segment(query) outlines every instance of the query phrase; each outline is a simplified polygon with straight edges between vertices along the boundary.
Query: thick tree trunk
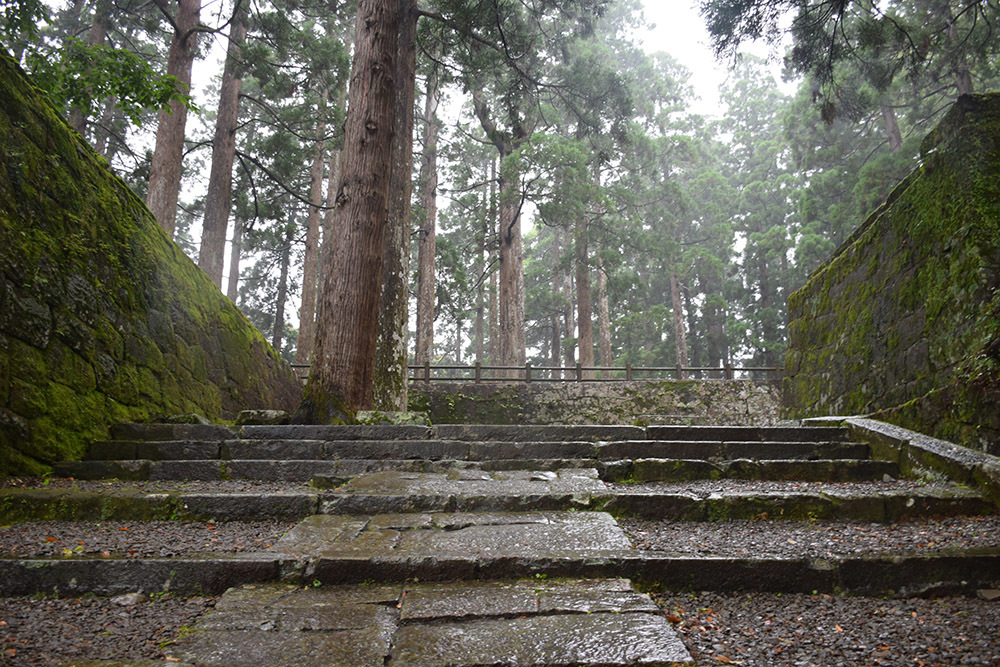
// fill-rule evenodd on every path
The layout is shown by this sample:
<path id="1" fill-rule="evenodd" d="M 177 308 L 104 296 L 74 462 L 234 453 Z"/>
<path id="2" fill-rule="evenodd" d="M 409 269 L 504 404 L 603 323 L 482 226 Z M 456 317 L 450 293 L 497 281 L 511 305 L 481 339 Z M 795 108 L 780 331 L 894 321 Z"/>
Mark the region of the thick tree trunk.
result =
<path id="1" fill-rule="evenodd" d="M 230 263 L 230 268 L 228 280 L 227 295 L 230 300 L 234 303 L 237 301 L 243 236 L 243 221 L 237 217 L 234 221 L 234 228 L 231 246 Z"/>
<path id="2" fill-rule="evenodd" d="M 894 152 L 898 150 L 902 147 L 903 141 L 894 110 L 888 105 L 883 103 L 880 107 L 884 123 L 889 145 L 889 151 Z"/>
<path id="3" fill-rule="evenodd" d="M 151 163 L 146 203 L 160 225 L 172 238 L 174 233 L 181 176 L 187 109 L 182 101 L 173 100 L 169 104 L 169 111 L 160 111 L 153 156 Z M 174 21 L 176 28 L 173 35 L 168 56 L 167 74 L 176 77 L 185 92 L 190 90 L 191 72 L 196 50 L 197 33 L 194 29 L 198 26 L 201 0 L 178 0 Z"/>
<path id="4" fill-rule="evenodd" d="M 499 239 L 497 213 L 497 199 L 496 194 L 497 184 L 496 159 L 492 159 L 490 165 L 490 179 L 488 217 L 488 224 L 490 228 L 491 268 L 489 287 L 489 360 L 491 365 L 498 365 L 500 356 L 499 343 L 498 277 L 499 249 Z"/>
<path id="5" fill-rule="evenodd" d="M 409 292 L 412 166 L 416 56 L 416 31 L 417 21 L 416 0 L 399 0 L 399 26 L 396 68 L 395 126 L 392 150 L 392 175 L 390 185 L 389 216 L 385 239 L 385 251 L 376 348 L 375 373 L 373 381 L 373 408 L 384 411 L 406 411 L 408 401 L 408 354 Z"/>
<path id="6" fill-rule="evenodd" d="M 272 339 L 271 343 L 275 350 L 281 351 L 283 342 L 285 325 L 285 311 L 288 289 L 288 278 L 291 254 L 291 244 L 293 236 L 293 228 L 290 224 L 282 240 L 280 272 L 272 333 Z"/>
<path id="7" fill-rule="evenodd" d="M 423 157 L 420 170 L 421 202 L 424 217 L 418 235 L 417 318 L 415 357 L 417 365 L 429 363 L 433 354 L 433 327 L 434 319 L 436 231 L 436 194 L 438 181 L 437 170 L 437 121 L 436 112 L 439 101 L 438 80 L 436 67 L 428 77 L 424 113 L 425 131 Z"/>
<path id="8" fill-rule="evenodd" d="M 486 240 L 489 234 L 489 216 L 483 218 L 479 234 L 475 274 L 477 278 L 476 293 L 476 312 L 474 338 L 475 336 L 475 363 L 480 364 L 484 363 L 485 345 L 485 298 Z"/>
<path id="9" fill-rule="evenodd" d="M 526 355 L 525 342 L 524 309 L 523 253 L 519 201 L 520 173 L 514 161 L 507 161 L 506 165 L 502 165 L 502 172 L 499 181 L 500 208 L 499 213 L 500 236 L 499 253 L 499 305 L 500 365 L 519 368 L 525 364 Z"/>
<path id="10" fill-rule="evenodd" d="M 302 292 L 299 313 L 299 327 L 295 360 L 297 364 L 308 364 L 311 358 L 315 332 L 315 318 L 319 255 L 320 220 L 323 203 L 323 176 L 325 156 L 325 143 L 326 125 L 323 119 L 326 112 L 326 90 L 321 92 L 321 99 L 318 110 L 320 119 L 317 124 L 312 163 L 310 173 L 310 203 L 306 219 L 306 232 L 303 265 Z"/>
<path id="11" fill-rule="evenodd" d="M 607 276 L 599 255 L 597 255 L 598 259 L 597 276 L 597 294 L 599 335 L 600 365 L 606 367 L 613 367 L 611 344 L 611 335 L 610 312 L 607 285 Z M 604 371 L 602 377 L 611 377 L 611 371 Z"/>
<path id="12" fill-rule="evenodd" d="M 330 149 L 328 168 L 327 193 L 325 199 L 327 207 L 324 213 L 322 225 L 322 240 L 320 252 L 320 260 L 318 284 L 322 286 L 325 280 L 326 270 L 330 262 L 330 256 L 334 242 L 333 222 L 334 218 L 336 195 L 340 181 L 342 157 L 342 147 L 335 146 Z M 339 89 L 337 103 L 337 108 L 345 110 L 347 101 L 347 86 L 344 82 Z M 346 49 L 350 50 L 353 40 L 353 33 L 348 33 L 344 38 L 344 44 Z"/>
<path id="13" fill-rule="evenodd" d="M 360 0 L 359 5 L 340 186 L 337 193 L 333 225 L 339 241 L 332 249 L 319 300 L 319 315 L 313 362 L 298 420 L 320 423 L 352 421 L 355 411 L 371 406 L 376 339 L 389 198 L 396 89 L 396 70 L 399 0 Z"/>
<path id="14" fill-rule="evenodd" d="M 247 12 L 245 3 L 240 3 L 233 17 L 220 90 L 220 98 L 213 141 L 212 162 L 207 192 L 198 264 L 221 289 L 223 276 L 226 233 L 231 205 L 232 179 L 233 166 L 236 152 L 236 140 L 241 82 L 239 66 L 247 31 Z"/>
<path id="15" fill-rule="evenodd" d="M 589 266 L 588 229 L 586 220 L 582 217 L 576 220 L 574 238 L 578 345 L 578 358 L 581 365 L 585 367 L 594 367 L 594 348 L 592 314 L 592 301 Z M 591 380 L 594 376 L 592 371 L 584 371 L 584 377 Z"/>
<path id="16" fill-rule="evenodd" d="M 669 276 L 670 284 L 675 339 L 676 361 L 678 367 L 684 367 L 688 366 L 688 358 L 683 309 L 681 301 L 679 285 L 675 275 L 672 271 Z M 684 371 L 678 372 L 678 379 L 686 379 L 688 374 Z"/>

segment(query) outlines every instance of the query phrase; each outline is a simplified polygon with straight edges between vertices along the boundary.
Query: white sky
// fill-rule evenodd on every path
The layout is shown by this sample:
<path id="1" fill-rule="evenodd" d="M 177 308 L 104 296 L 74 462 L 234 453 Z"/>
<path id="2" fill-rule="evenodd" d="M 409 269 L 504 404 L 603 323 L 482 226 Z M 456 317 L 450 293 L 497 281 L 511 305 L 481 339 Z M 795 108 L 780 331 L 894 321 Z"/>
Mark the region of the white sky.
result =
<path id="1" fill-rule="evenodd" d="M 691 83 L 700 99 L 692 107 L 692 111 L 708 116 L 717 116 L 719 112 L 718 103 L 718 89 L 727 76 L 727 63 L 717 60 L 711 50 L 709 36 L 697 8 L 698 0 L 643 0 L 645 19 L 652 29 L 636 35 L 636 41 L 643 45 L 647 53 L 665 51 L 692 72 Z"/>

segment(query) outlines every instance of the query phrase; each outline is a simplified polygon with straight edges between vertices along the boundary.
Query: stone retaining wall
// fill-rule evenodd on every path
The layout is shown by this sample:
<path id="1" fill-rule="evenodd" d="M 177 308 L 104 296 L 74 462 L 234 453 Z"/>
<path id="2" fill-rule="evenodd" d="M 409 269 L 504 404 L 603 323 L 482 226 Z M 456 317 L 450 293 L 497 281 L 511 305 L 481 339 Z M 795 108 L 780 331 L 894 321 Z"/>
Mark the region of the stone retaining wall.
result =
<path id="1" fill-rule="evenodd" d="M 810 279 L 806 286 L 789 297 L 789 339 L 783 395 L 789 417 L 875 413 L 880 420 L 986 451 L 1000 452 L 1000 287 L 1000 94 L 962 97 L 921 145 L 921 164 Z"/>
<path id="2" fill-rule="evenodd" d="M 246 407 L 295 409 L 301 392 L 292 371 L 236 308 L 163 232 L 140 200 L 107 168 L 6 55 L 0 54 L 0 259 L 0 475 L 40 473 L 53 461 L 79 458 L 88 442 L 106 436 L 109 423 L 139 421 L 170 414 L 196 412 L 211 418 L 229 417 Z"/>
<path id="3" fill-rule="evenodd" d="M 776 385 L 748 380 L 700 380 L 666 381 L 536 383 L 410 383 L 410 410 L 429 412 L 432 423 L 556 424 L 624 424 L 675 423 L 770 426 L 779 420 L 780 391 Z"/>

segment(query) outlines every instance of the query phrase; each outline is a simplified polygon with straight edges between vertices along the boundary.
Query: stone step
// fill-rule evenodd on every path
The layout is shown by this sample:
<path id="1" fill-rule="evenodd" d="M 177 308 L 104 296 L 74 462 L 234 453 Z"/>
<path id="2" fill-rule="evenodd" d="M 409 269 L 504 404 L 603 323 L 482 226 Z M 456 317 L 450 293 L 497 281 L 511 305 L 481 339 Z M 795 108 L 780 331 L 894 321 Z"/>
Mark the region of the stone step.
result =
<path id="1" fill-rule="evenodd" d="M 849 481 L 882 480 L 885 476 L 900 477 L 899 465 L 895 462 L 850 459 L 792 460 L 750 460 L 714 461 L 674 459 L 648 459 L 605 461 L 587 458 L 567 459 L 516 458 L 487 460 L 349 459 L 317 460 L 300 459 L 168 460 L 125 460 L 65 462 L 54 466 L 55 476 L 83 480 L 236 480 L 241 479 L 267 481 L 310 482 L 325 489 L 339 486 L 354 476 L 369 472 L 386 471 L 444 473 L 462 469 L 491 471 L 512 470 L 554 471 L 563 468 L 595 468 L 603 480 L 617 482 L 679 481 L 705 479 L 749 479 L 823 481 Z"/>
<path id="2" fill-rule="evenodd" d="M 152 491 L 122 483 L 92 490 L 66 488 L 0 489 L 0 503 L 6 521 L 47 519 L 86 520 L 216 519 L 225 520 L 299 519 L 314 514 L 376 514 L 406 512 L 568 510 L 604 509 L 618 515 L 691 521 L 764 518 L 777 519 L 836 519 L 887 522 L 918 517 L 992 514 L 996 508 L 971 489 L 950 485 L 902 486 L 857 483 L 849 485 L 770 482 L 762 489 L 749 482 L 662 484 L 630 484 L 610 486 L 599 480 L 597 470 L 583 468 L 546 471 L 456 469 L 446 473 L 383 471 L 360 474 L 331 491 L 294 485 L 286 490 L 190 491 L 180 482 Z"/>
<path id="3" fill-rule="evenodd" d="M 647 458 L 724 460 L 745 459 L 868 459 L 870 450 L 867 444 L 838 441 L 673 441 L 627 440 L 598 443 L 581 441 L 468 441 L 452 440 L 227 440 L 214 441 L 172 440 L 149 441 L 117 440 L 95 442 L 88 450 L 86 460 L 202 460 L 267 459 L 290 460 L 383 459 L 457 460 L 576 459 L 617 460 Z"/>
<path id="4" fill-rule="evenodd" d="M 382 666 L 387 664 L 468 666 L 490 664 L 549 665 L 694 665 L 694 661 L 671 626 L 648 596 L 634 591 L 627 580 L 508 581 L 370 586 L 328 586 L 304 589 L 286 585 L 247 586 L 227 592 L 210 613 L 198 620 L 193 632 L 168 649 L 168 658 L 205 666 L 247 664 Z"/>
<path id="5" fill-rule="evenodd" d="M 702 426 L 652 425 L 647 427 L 623 425 L 506 425 L 442 424 L 434 426 L 402 425 L 359 425 L 337 426 L 293 425 L 261 425 L 230 427 L 218 425 L 186 424 L 118 424 L 111 427 L 111 439 L 152 441 L 165 440 L 223 440 L 235 437 L 247 439 L 320 440 L 415 440 L 435 439 L 477 441 L 577 441 L 600 442 L 626 440 L 784 441 L 847 440 L 847 430 L 840 427 L 780 427 Z"/>
<path id="6" fill-rule="evenodd" d="M 521 512 L 517 513 L 433 513 L 368 516 L 312 516 L 299 523 L 268 551 L 243 554 L 208 554 L 152 559 L 74 557 L 45 559 L 0 558 L 0 595 L 57 594 L 65 596 L 171 591 L 180 594 L 218 594 L 230 587 L 259 582 L 281 582 L 297 587 L 322 585 L 452 581 L 468 582 L 531 578 L 538 585 L 557 578 L 632 578 L 651 588 L 712 591 L 841 592 L 876 594 L 968 593 L 977 589 L 1000 587 L 1000 547 L 939 552 L 900 552 L 821 558 L 778 557 L 766 555 L 697 557 L 634 549 L 624 532 L 609 514 L 598 512 Z"/>

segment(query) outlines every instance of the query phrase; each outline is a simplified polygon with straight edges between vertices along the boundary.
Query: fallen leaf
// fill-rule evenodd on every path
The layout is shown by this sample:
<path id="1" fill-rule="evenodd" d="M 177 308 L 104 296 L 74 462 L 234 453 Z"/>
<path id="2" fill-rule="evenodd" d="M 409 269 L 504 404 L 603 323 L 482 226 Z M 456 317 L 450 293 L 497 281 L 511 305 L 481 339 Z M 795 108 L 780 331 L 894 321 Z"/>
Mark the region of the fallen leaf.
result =
<path id="1" fill-rule="evenodd" d="M 838 633 L 843 633 L 844 631 L 842 627 L 838 624 L 836 625 L 835 626 L 835 631 Z"/>
<path id="2" fill-rule="evenodd" d="M 57 538 L 49 536 L 44 539 L 48 542 L 56 542 L 57 540 Z"/>
<path id="3" fill-rule="evenodd" d="M 124 526 L 120 526 L 119 525 L 118 530 L 123 531 L 127 531 L 128 529 L 128 527 Z"/>
<path id="4" fill-rule="evenodd" d="M 675 615 L 671 614 L 666 617 L 667 621 L 675 624 L 683 622 L 681 618 Z"/>
<path id="5" fill-rule="evenodd" d="M 181 659 L 169 656 L 165 656 L 165 660 L 169 662 L 181 662 Z"/>

